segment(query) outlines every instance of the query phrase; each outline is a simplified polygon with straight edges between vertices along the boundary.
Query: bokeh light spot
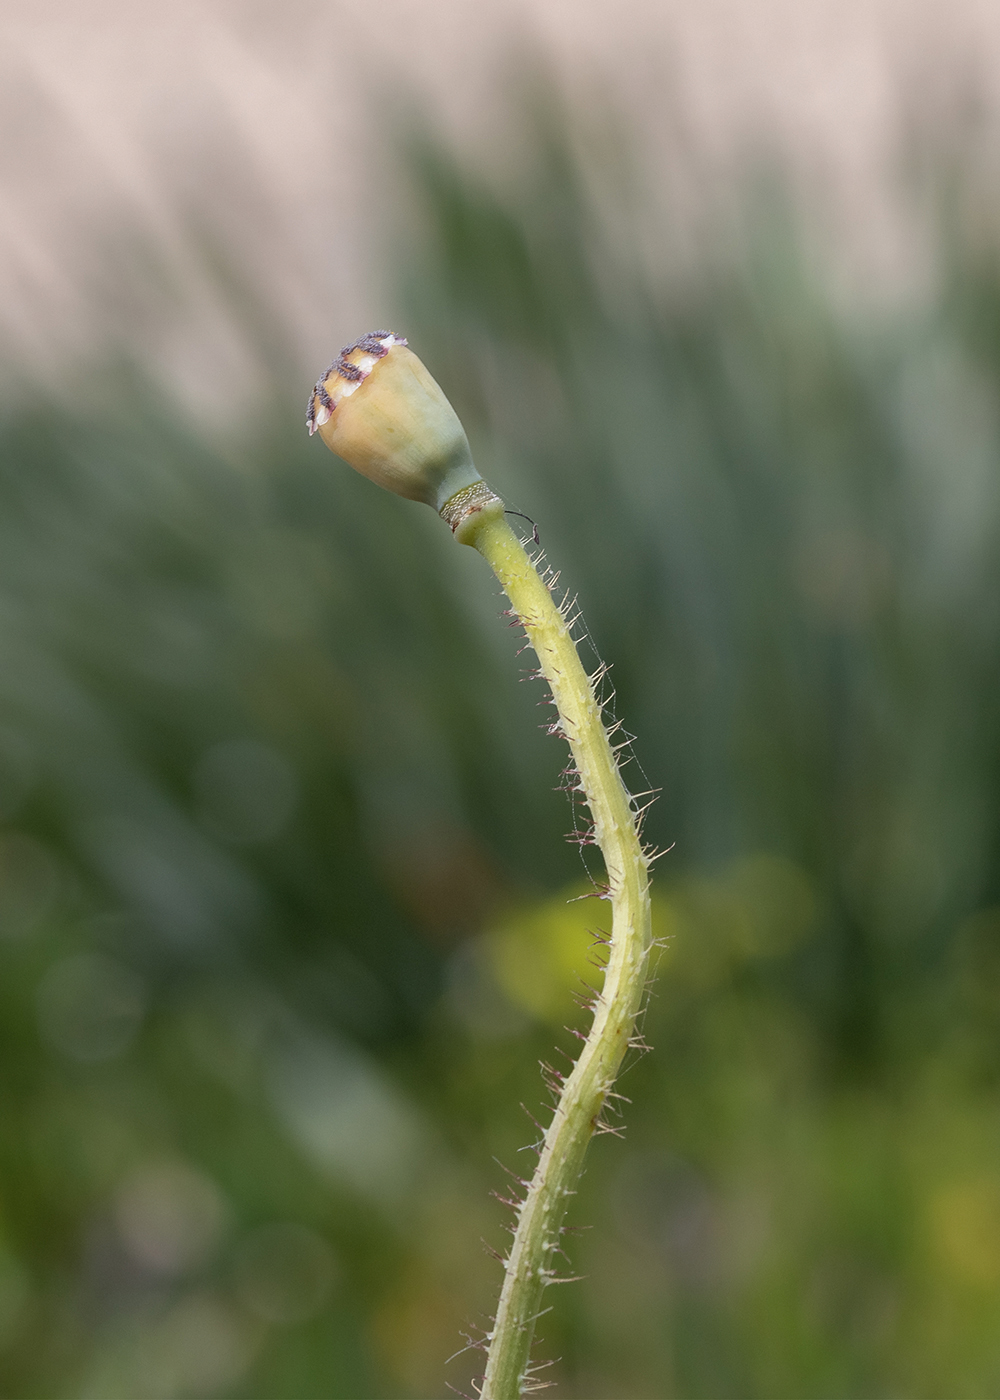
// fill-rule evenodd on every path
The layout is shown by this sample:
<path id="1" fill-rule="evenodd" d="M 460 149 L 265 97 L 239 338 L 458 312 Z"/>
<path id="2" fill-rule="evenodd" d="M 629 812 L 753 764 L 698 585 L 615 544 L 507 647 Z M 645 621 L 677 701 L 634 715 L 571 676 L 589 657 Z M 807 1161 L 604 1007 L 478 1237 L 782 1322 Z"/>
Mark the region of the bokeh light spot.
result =
<path id="1" fill-rule="evenodd" d="M 930 1216 L 933 1241 L 940 1258 L 954 1276 L 967 1283 L 984 1287 L 994 1287 L 1000 1283 L 1000 1177 L 984 1175 L 954 1182 L 940 1188 L 930 1199 Z"/>
<path id="2" fill-rule="evenodd" d="M 147 1165 L 119 1187 L 114 1206 L 115 1220 L 122 1240 L 135 1261 L 151 1272 L 168 1276 L 185 1272 L 202 1264 L 213 1254 L 226 1228 L 229 1213 L 227 1205 L 219 1190 L 209 1178 L 187 1163 L 173 1161 Z"/>

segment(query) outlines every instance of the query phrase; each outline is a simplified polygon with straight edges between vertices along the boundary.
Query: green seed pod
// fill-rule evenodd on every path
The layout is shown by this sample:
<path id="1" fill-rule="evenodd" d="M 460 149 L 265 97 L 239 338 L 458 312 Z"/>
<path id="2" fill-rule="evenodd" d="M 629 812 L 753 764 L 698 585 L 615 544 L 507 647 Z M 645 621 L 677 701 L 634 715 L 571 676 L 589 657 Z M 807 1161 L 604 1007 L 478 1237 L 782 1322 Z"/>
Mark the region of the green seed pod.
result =
<path id="1" fill-rule="evenodd" d="M 440 512 L 455 494 L 477 485 L 488 491 L 474 464 L 465 431 L 442 390 L 419 359 L 408 348 L 405 339 L 384 331 L 375 331 L 346 347 L 317 384 L 310 398 L 307 421 L 310 434 L 318 431 L 328 447 L 355 469 L 380 485 L 406 498 L 424 502 Z"/>

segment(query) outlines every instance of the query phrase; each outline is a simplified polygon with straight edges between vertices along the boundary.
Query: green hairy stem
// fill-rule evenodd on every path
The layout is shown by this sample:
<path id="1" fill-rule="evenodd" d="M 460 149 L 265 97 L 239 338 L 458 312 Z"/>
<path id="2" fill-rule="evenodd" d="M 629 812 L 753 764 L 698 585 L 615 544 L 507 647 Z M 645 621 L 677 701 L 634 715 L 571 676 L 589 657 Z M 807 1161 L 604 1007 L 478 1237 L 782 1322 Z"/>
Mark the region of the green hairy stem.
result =
<path id="1" fill-rule="evenodd" d="M 604 856 L 613 921 L 602 990 L 593 1004 L 593 1023 L 575 1067 L 566 1079 L 519 1212 L 490 1344 L 482 1394 L 485 1400 L 512 1400 L 534 1387 L 529 1354 L 546 1287 L 558 1280 L 551 1264 L 562 1233 L 562 1220 L 581 1173 L 587 1144 L 602 1126 L 601 1115 L 633 1035 L 643 996 L 651 941 L 648 858 L 640 842 L 637 817 L 621 779 L 592 683 L 581 664 L 567 622 L 504 516 L 503 504 L 476 470 L 466 434 L 442 390 L 401 336 L 379 329 L 345 347 L 313 388 L 307 408 L 307 427 L 354 468 L 388 490 L 436 508 L 460 542 L 476 547 L 494 570 L 535 651 L 557 708 L 560 728 L 570 745 L 581 792 L 590 808 L 594 840 Z"/>
<path id="2" fill-rule="evenodd" d="M 605 862 L 613 921 L 602 990 L 596 1000 L 592 1025 L 576 1064 L 566 1080 L 520 1210 L 489 1346 L 482 1400 L 514 1400 L 531 1387 L 530 1358 L 535 1322 L 542 1309 L 545 1289 L 558 1280 L 552 1266 L 569 1197 L 575 1192 L 589 1140 L 601 1126 L 601 1114 L 632 1038 L 644 993 L 651 940 L 648 858 L 641 844 L 636 815 L 620 774 L 592 684 L 583 667 L 565 619 L 497 503 L 495 509 L 481 509 L 464 517 L 456 536 L 479 550 L 492 568 L 526 632 L 551 691 L 593 821 L 593 835 Z"/>

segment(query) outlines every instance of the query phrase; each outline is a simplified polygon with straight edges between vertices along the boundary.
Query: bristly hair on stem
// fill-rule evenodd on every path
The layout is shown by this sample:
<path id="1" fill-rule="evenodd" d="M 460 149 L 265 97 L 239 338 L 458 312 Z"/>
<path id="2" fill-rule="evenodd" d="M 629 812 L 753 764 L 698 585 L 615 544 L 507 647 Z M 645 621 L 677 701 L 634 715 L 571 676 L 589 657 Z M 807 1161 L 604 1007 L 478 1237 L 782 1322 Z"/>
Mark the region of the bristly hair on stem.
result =
<path id="1" fill-rule="evenodd" d="M 622 1135 L 623 1127 L 604 1116 L 628 1048 L 645 1048 L 636 1028 L 647 984 L 648 957 L 652 946 L 648 873 L 651 857 L 641 844 L 640 827 L 643 810 L 623 784 L 610 730 L 605 726 L 596 688 L 608 670 L 600 664 L 592 678 L 586 674 L 572 632 L 580 616 L 575 596 L 557 605 L 551 596 L 559 574 L 539 570 L 500 512 L 480 510 L 457 522 L 456 536 L 479 550 L 493 569 L 538 660 L 537 674 L 548 682 L 558 718 L 545 728 L 568 741 L 573 759 L 564 774 L 573 801 L 584 800 L 591 819 L 572 833 L 569 839 L 601 849 L 608 883 L 597 891 L 612 904 L 611 936 L 597 936 L 607 954 L 600 993 L 588 988 L 583 1003 L 592 1009 L 593 1020 L 576 1063 L 566 1074 L 543 1065 L 543 1080 L 556 1100 L 553 1115 L 538 1144 L 538 1163 L 523 1198 L 514 1204 L 516 1224 L 480 1391 L 483 1400 L 514 1400 L 543 1386 L 531 1357 L 534 1331 L 547 1287 L 577 1277 L 557 1274 L 551 1265 L 564 1231 L 563 1216 L 580 1176 L 589 1141 L 597 1134 Z"/>
<path id="2" fill-rule="evenodd" d="M 631 740 L 611 744 L 621 722 L 604 723 L 601 694 L 608 668 L 599 663 L 593 677 L 586 674 L 573 633 L 581 618 L 576 597 L 567 591 L 558 605 L 552 600 L 560 575 L 547 566 L 541 549 L 531 558 L 506 521 L 504 504 L 475 469 L 465 431 L 439 386 L 401 336 L 378 330 L 346 346 L 317 383 L 309 401 L 307 427 L 355 469 L 393 492 L 436 508 L 459 542 L 476 548 L 489 563 L 509 600 L 511 624 L 521 626 L 538 662 L 537 674 L 548 683 L 557 718 L 544 728 L 568 741 L 573 761 L 564 773 L 575 813 L 572 840 L 601 849 L 607 884 L 595 883 L 595 891 L 612 905 L 612 930 L 598 939 L 607 950 L 600 993 L 587 987 L 584 1002 L 594 1014 L 588 1035 L 573 1030 L 583 1044 L 578 1058 L 567 1074 L 543 1065 L 546 1082 L 556 1101 L 549 1127 L 536 1123 L 538 1164 L 514 1206 L 516 1222 L 494 1325 L 481 1343 L 488 1346 L 482 1400 L 515 1400 L 548 1384 L 537 1373 L 550 1363 L 532 1363 L 531 1347 L 546 1288 L 572 1279 L 551 1267 L 566 1228 L 562 1219 L 580 1176 L 588 1144 L 595 1133 L 621 1134 L 603 1115 L 628 1048 L 646 1049 L 636 1027 L 646 988 L 651 938 L 649 869 L 655 854 L 643 847 L 640 832 L 643 809 L 621 780 L 619 756 Z M 586 826 L 575 819 L 578 799 L 590 809 Z"/>

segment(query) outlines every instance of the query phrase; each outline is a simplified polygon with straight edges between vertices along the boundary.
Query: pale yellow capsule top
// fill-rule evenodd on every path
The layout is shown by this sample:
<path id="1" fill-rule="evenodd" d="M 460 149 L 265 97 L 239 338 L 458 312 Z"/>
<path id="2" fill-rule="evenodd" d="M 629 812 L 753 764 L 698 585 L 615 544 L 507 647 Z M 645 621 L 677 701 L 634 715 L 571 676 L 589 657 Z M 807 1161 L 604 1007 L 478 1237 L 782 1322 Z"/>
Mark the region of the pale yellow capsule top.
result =
<path id="1" fill-rule="evenodd" d="M 396 494 L 427 503 L 439 511 L 453 495 L 481 481 L 463 427 L 440 387 L 403 338 L 378 330 L 345 347 L 317 384 L 310 398 L 307 422 L 311 434 L 318 431 L 328 447 L 356 470 Z"/>

